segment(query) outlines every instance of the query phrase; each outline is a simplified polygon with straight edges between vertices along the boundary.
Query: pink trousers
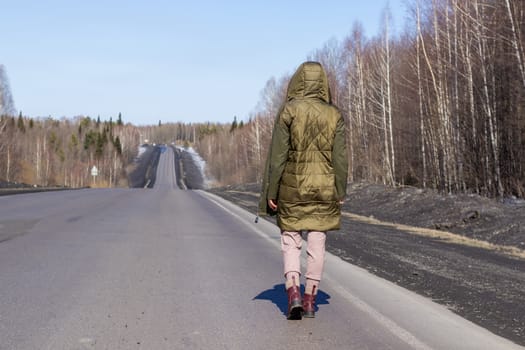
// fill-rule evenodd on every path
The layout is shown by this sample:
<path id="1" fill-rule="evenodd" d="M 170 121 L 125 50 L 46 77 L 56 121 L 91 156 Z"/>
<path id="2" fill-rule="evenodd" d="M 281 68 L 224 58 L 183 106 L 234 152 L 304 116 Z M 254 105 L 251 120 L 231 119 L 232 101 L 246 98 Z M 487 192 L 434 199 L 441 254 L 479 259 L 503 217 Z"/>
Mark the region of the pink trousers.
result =
<path id="1" fill-rule="evenodd" d="M 307 237 L 307 261 L 306 278 L 318 281 L 321 281 L 324 263 L 326 233 L 317 231 L 309 231 L 304 233 Z M 301 232 L 283 231 L 281 234 L 281 248 L 283 253 L 284 269 L 284 276 L 289 272 L 296 272 L 301 275 L 300 259 L 301 255 L 301 250 L 303 238 Z"/>

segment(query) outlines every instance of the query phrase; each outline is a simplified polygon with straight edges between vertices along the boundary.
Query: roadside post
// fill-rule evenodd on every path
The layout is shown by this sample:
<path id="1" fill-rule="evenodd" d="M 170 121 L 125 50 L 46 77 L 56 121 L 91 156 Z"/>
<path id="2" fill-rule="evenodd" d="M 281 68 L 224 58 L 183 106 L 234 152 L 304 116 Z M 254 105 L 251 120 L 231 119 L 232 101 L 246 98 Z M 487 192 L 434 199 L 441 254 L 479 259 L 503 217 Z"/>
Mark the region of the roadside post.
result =
<path id="1" fill-rule="evenodd" d="M 98 176 L 98 170 L 96 166 L 93 166 L 91 170 L 91 174 L 93 178 L 93 185 L 96 185 L 96 176 Z"/>

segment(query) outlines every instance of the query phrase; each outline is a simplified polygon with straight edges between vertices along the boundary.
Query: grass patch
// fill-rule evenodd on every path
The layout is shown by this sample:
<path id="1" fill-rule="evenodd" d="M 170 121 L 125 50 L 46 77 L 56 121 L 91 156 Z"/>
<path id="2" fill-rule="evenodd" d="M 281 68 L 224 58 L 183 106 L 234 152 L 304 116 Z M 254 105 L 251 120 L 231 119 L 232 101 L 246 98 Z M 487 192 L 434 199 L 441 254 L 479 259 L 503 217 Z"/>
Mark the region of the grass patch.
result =
<path id="1" fill-rule="evenodd" d="M 458 244 L 473 247 L 500 252 L 515 258 L 525 259 L 525 251 L 516 247 L 498 245 L 488 242 L 475 239 L 445 231 L 411 226 L 407 225 L 381 221 L 374 218 L 359 215 L 347 212 L 342 212 L 342 215 L 356 221 L 374 225 L 379 225 L 384 227 L 388 227 L 407 232 L 413 234 L 430 238 L 436 238 L 448 243 Z"/>

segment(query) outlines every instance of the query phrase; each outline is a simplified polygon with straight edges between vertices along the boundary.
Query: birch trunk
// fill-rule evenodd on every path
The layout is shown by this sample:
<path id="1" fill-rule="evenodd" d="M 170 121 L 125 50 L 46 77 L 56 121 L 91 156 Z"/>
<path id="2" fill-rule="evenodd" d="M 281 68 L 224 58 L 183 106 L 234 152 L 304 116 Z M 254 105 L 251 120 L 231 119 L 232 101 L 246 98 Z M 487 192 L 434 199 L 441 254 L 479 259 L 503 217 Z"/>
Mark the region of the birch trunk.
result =
<path id="1" fill-rule="evenodd" d="M 354 94 L 352 94 L 352 87 L 353 87 L 352 83 L 353 79 L 351 77 L 349 73 L 347 78 L 348 106 L 349 113 L 348 120 L 348 127 L 347 142 L 349 146 L 349 166 L 348 179 L 350 182 L 354 182 L 354 161 L 355 163 L 354 153 L 353 140 L 354 140 L 352 124 L 352 116 L 358 117 L 358 114 L 352 103 Z"/>
<path id="2" fill-rule="evenodd" d="M 6 173 L 6 178 L 7 182 L 10 182 L 10 174 L 11 158 L 10 145 L 7 145 L 7 156 Z"/>
<path id="3" fill-rule="evenodd" d="M 487 41 L 483 23 L 482 14 L 480 11 L 481 7 L 478 1 L 476 0 L 475 7 L 477 21 L 476 25 L 478 40 L 477 39 L 479 57 L 481 61 L 480 70 L 483 84 L 483 96 L 484 100 L 482 104 L 484 108 L 488 125 L 488 138 L 490 138 L 490 150 L 487 148 L 487 163 L 488 163 L 488 154 L 492 153 L 494 173 L 493 175 L 489 170 L 488 176 L 491 181 L 494 174 L 494 180 L 498 197 L 499 196 L 503 196 L 503 188 L 501 180 L 501 169 L 499 159 L 499 137 L 497 129 L 497 122 L 495 116 L 495 112 L 493 109 L 489 92 L 489 79 L 487 69 L 488 62 L 490 58 L 486 57 L 487 53 Z M 489 165 L 486 164 L 487 170 Z"/>
<path id="4" fill-rule="evenodd" d="M 425 139 L 425 125 L 424 120 L 423 101 L 424 97 L 423 94 L 422 79 L 421 75 L 420 52 L 420 41 L 422 37 L 421 32 L 420 8 L 420 4 L 419 0 L 418 0 L 416 4 L 416 23 L 417 27 L 416 50 L 416 66 L 417 70 L 418 90 L 419 104 L 420 126 L 420 136 L 421 140 L 420 145 L 421 154 L 423 171 L 423 176 L 422 183 L 424 189 L 427 185 L 427 167 L 426 162 Z"/>
<path id="5" fill-rule="evenodd" d="M 389 30 L 390 32 L 389 23 L 389 16 L 388 13 L 385 17 L 386 26 L 385 29 L 385 54 L 386 64 L 385 68 L 386 72 L 386 76 L 385 80 L 386 84 L 386 108 L 388 124 L 388 132 L 390 147 L 390 159 L 391 159 L 389 168 L 392 185 L 396 186 L 395 185 L 396 181 L 395 170 L 395 158 L 394 145 L 393 134 L 392 111 L 392 94 L 390 73 L 391 69 L 391 60 Z"/>
<path id="6" fill-rule="evenodd" d="M 511 39 L 512 44 L 518 64 L 518 68 L 521 74 L 521 78 L 524 89 L 525 87 L 525 76 L 524 57 L 525 55 L 523 51 L 523 47 L 521 41 L 519 40 L 516 28 L 516 24 L 510 2 L 510 0 L 505 0 L 506 7 L 509 18 L 512 35 L 512 41 Z"/>

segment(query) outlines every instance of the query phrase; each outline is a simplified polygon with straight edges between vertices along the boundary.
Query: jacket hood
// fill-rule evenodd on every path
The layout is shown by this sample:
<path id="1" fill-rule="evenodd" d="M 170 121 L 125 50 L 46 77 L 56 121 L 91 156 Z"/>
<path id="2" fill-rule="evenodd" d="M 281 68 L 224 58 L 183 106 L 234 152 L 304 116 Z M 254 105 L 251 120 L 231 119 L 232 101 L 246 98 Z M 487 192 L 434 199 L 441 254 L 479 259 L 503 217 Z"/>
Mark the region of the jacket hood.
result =
<path id="1" fill-rule="evenodd" d="M 330 102 L 330 93 L 326 73 L 320 63 L 316 62 L 306 62 L 301 64 L 290 80 L 287 92 L 287 101 L 297 98 L 318 98 L 329 104 Z"/>

